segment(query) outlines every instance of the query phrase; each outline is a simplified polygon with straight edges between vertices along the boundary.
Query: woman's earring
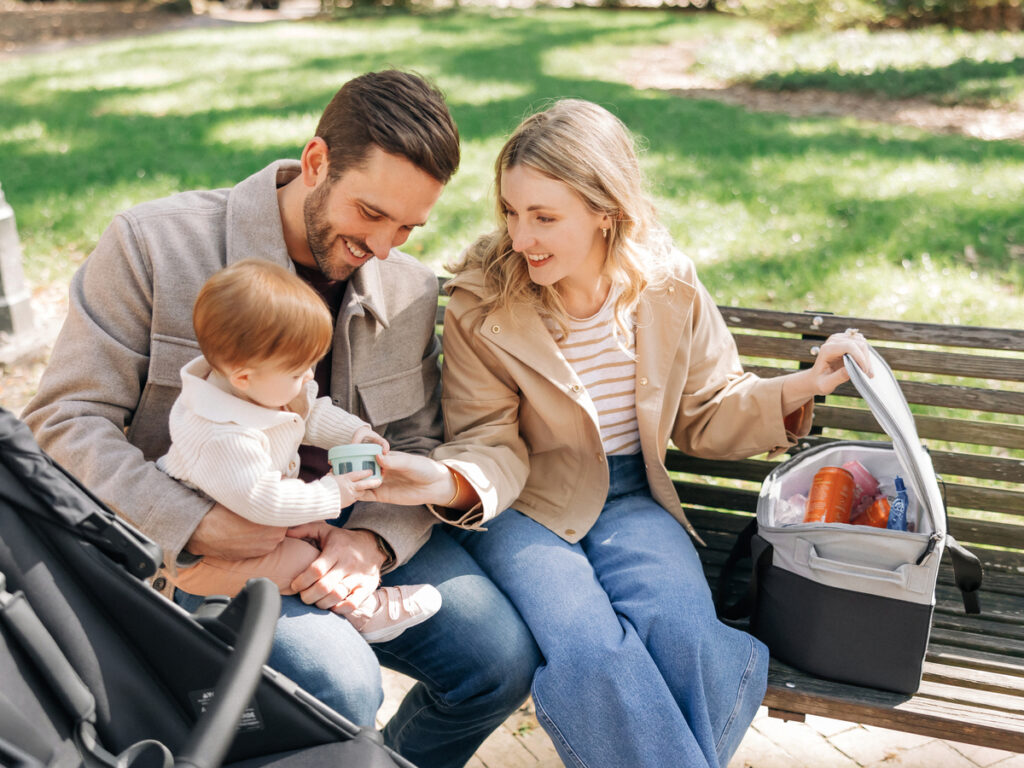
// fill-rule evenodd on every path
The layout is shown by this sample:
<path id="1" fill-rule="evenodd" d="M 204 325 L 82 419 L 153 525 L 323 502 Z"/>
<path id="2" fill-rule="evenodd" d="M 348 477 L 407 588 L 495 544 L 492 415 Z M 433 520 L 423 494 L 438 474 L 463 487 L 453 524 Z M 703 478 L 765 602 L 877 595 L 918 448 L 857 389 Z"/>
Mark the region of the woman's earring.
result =
<path id="1" fill-rule="evenodd" d="M 602 228 L 601 230 L 604 239 L 607 239 L 609 230 L 609 228 Z"/>

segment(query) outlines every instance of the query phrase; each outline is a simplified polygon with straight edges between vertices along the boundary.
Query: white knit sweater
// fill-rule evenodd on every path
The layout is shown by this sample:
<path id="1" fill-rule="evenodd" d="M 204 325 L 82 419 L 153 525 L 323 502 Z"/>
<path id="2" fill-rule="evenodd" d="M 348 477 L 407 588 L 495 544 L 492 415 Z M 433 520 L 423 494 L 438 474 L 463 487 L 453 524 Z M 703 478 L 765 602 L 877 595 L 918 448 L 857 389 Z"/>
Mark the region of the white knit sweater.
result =
<path id="1" fill-rule="evenodd" d="M 169 423 L 172 446 L 156 464 L 171 476 L 203 492 L 239 515 L 261 524 L 288 526 L 337 517 L 341 508 L 340 494 L 336 483 L 329 475 L 309 484 L 298 478 L 300 466 L 298 447 L 303 443 L 324 448 L 350 443 L 355 430 L 366 422 L 334 405 L 328 397 L 317 398 L 317 384 L 311 380 L 286 410 L 266 408 L 232 395 L 228 384 L 201 355 L 181 368 L 182 390 L 170 412 Z"/>

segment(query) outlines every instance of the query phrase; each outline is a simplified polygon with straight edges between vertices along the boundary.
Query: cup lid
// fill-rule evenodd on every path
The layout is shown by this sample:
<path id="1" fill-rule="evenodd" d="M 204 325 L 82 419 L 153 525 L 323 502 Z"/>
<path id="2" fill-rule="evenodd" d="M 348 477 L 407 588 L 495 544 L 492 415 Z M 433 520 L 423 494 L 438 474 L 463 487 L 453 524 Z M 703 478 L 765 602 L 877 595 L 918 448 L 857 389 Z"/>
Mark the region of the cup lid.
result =
<path id="1" fill-rule="evenodd" d="M 328 459 L 331 460 L 345 458 L 355 458 L 380 455 L 382 451 L 382 446 L 374 443 L 359 443 L 357 444 L 348 444 L 335 446 L 329 449 L 328 454 Z"/>

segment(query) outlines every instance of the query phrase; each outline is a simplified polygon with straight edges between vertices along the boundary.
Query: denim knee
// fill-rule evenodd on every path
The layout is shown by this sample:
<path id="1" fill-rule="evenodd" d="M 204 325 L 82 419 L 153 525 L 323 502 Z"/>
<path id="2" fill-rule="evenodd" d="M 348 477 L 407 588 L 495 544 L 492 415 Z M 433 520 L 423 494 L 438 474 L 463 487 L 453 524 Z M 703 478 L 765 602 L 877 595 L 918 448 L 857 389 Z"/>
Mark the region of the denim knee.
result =
<path id="1" fill-rule="evenodd" d="M 379 664 L 372 650 L 346 620 L 337 615 L 305 605 L 295 597 L 282 597 L 282 617 L 278 623 L 275 640 L 268 663 L 317 698 L 360 726 L 373 726 L 377 711 L 383 702 L 383 689 Z"/>

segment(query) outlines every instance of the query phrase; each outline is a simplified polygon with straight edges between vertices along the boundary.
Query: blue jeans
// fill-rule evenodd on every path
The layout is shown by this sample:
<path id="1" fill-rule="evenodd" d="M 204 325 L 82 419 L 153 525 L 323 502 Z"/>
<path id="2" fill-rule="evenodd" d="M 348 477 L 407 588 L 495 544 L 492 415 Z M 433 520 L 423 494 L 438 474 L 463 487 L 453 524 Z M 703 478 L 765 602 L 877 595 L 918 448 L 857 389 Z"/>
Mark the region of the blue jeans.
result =
<path id="1" fill-rule="evenodd" d="M 385 742 L 421 768 L 455 768 L 465 764 L 488 735 L 522 704 L 529 693 L 531 680 L 540 660 L 535 643 L 514 608 L 443 526 L 436 526 L 428 542 L 408 563 L 383 577 L 384 585 L 433 583 L 443 595 L 441 612 L 387 643 L 368 645 L 345 619 L 305 604 L 296 596 L 282 596 L 282 611 L 268 664 L 359 725 L 370 726 L 383 699 L 379 662 L 418 680 L 383 731 Z M 202 599 L 178 591 L 174 599 L 186 608 L 194 609 Z"/>
<path id="2" fill-rule="evenodd" d="M 532 692 L 538 716 L 566 765 L 594 768 L 665 768 L 669 766 L 725 766 L 735 752 L 765 693 L 768 662 L 767 648 L 751 636 L 722 624 L 716 617 L 711 595 L 693 544 L 681 525 L 650 497 L 641 456 L 610 457 L 611 489 L 596 524 L 578 544 L 572 545 L 512 508 L 487 523 L 487 533 L 461 532 L 457 537 L 519 610 L 537 641 L 545 661 L 534 677 Z"/>

